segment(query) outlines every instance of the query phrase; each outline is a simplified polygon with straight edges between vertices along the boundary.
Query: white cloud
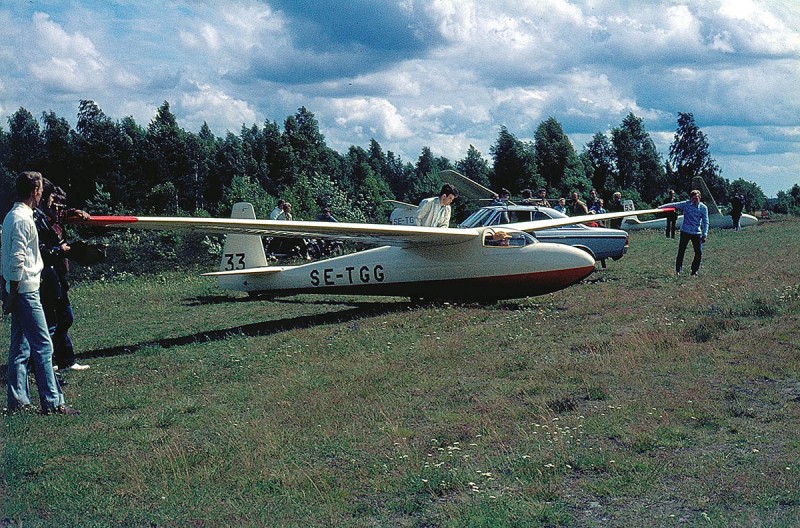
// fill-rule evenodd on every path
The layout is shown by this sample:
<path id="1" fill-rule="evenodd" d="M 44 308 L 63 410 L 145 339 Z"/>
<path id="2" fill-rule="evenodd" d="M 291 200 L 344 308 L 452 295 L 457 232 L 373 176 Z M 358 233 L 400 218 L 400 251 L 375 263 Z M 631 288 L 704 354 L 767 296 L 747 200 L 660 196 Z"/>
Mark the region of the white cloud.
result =
<path id="1" fill-rule="evenodd" d="M 385 99 L 369 97 L 371 98 L 342 98 L 331 100 L 330 105 L 335 123 L 346 130 L 350 129 L 359 135 L 372 137 L 379 135 L 389 140 L 396 140 L 410 137 L 412 133 L 405 119 L 394 105 Z"/>
<path id="2" fill-rule="evenodd" d="M 29 52 L 30 70 L 36 81 L 44 83 L 57 90 L 72 92 L 83 90 L 93 86 L 105 84 L 105 76 L 108 70 L 94 44 L 79 32 L 68 34 L 45 13 L 36 13 L 33 17 L 33 37 L 29 40 L 36 46 Z"/>
<path id="3" fill-rule="evenodd" d="M 787 26 L 784 22 L 769 10 L 770 4 L 765 5 L 749 0 L 727 0 L 722 2 L 718 11 L 720 18 L 719 23 L 729 26 L 728 30 L 735 38 L 739 47 L 746 51 L 778 55 L 795 54 L 800 50 L 800 33 L 796 27 Z"/>
<path id="4" fill-rule="evenodd" d="M 629 111 L 644 119 L 663 156 L 672 138 L 677 112 L 692 112 L 703 130 L 708 129 L 726 178 L 734 175 L 722 162 L 735 159 L 741 167 L 763 155 L 776 163 L 791 161 L 800 150 L 800 137 L 786 130 L 800 121 L 800 11 L 795 3 L 760 0 L 710 0 L 639 2 L 627 0 L 458 0 L 402 1 L 400 8 L 419 41 L 396 56 L 391 48 L 369 49 L 378 39 L 366 39 L 331 29 L 311 45 L 302 30 L 327 22 L 323 16 L 305 21 L 302 9 L 275 9 L 269 0 L 228 0 L 222 3 L 101 3 L 77 0 L 69 3 L 0 3 L 0 68 L 3 72 L 0 107 L 4 117 L 23 105 L 35 114 L 46 109 L 72 117 L 81 98 L 95 100 L 110 117 L 132 116 L 146 124 L 162 101 L 168 100 L 181 126 L 194 131 L 206 120 L 216 133 L 267 119 L 281 123 L 303 105 L 316 115 L 330 145 L 345 151 L 350 144 L 365 145 L 373 136 L 385 148 L 414 161 L 423 145 L 456 161 L 471 143 L 486 155 L 501 124 L 527 142 L 542 119 L 555 116 L 580 151 L 582 138 L 618 125 Z M 364 10 L 365 25 L 380 33 L 380 18 Z M 753 165 L 767 171 L 769 163 Z M 24 35 L 30 46 L 19 45 Z"/>
<path id="5" fill-rule="evenodd" d="M 185 19 L 179 33 L 180 42 L 185 47 L 188 54 L 195 55 L 199 53 L 215 72 L 239 71 L 248 67 L 253 57 L 259 57 L 265 61 L 292 48 L 284 19 L 266 4 L 253 2 L 226 2 L 210 5 L 196 11 L 194 15 Z"/>
<path id="6" fill-rule="evenodd" d="M 193 91 L 186 91 L 181 95 L 180 106 L 187 122 L 184 126 L 198 131 L 203 122 L 211 122 L 222 125 L 226 129 L 238 134 L 242 125 L 250 125 L 258 121 L 257 113 L 246 101 L 232 97 L 218 88 L 202 84 L 196 84 Z"/>
<path id="7" fill-rule="evenodd" d="M 723 177 L 732 181 L 740 178 L 757 184 L 768 197 L 775 197 L 778 191 L 789 191 L 793 185 L 800 184 L 800 179 L 797 173 L 797 167 L 800 167 L 800 153 L 795 151 L 760 155 L 724 155 L 716 158 L 723 171 Z"/>

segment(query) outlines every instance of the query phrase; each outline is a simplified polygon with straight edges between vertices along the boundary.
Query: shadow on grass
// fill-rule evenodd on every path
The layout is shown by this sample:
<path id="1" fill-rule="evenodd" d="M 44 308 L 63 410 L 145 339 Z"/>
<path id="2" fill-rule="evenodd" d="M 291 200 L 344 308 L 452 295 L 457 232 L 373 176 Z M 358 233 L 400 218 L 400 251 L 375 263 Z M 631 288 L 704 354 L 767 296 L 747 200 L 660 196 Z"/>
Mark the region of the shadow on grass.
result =
<path id="1" fill-rule="evenodd" d="M 327 313 L 309 315 L 256 323 L 200 332 L 188 335 L 85 351 L 80 354 L 80 359 L 104 358 L 132 354 L 142 349 L 155 346 L 166 348 L 191 344 L 218 341 L 234 336 L 263 336 L 296 329 L 309 328 L 313 326 L 340 323 L 417 308 L 422 308 L 444 304 L 436 301 L 401 302 L 395 301 L 361 301 L 342 299 L 310 300 L 306 299 L 254 296 L 235 298 L 224 295 L 209 295 L 186 298 L 184 302 L 185 306 L 196 306 L 210 304 L 243 303 L 262 302 L 266 300 L 276 303 L 312 305 L 343 306 L 351 308 Z M 7 386 L 8 364 L 1 364 L 0 369 L 0 386 Z M 481 306 L 481 303 L 452 303 L 456 306 Z"/>
<path id="2" fill-rule="evenodd" d="M 168 338 L 127 345 L 123 345 L 82 352 L 81 358 L 111 357 L 121 355 L 130 354 L 147 347 L 156 346 L 167 348 L 189 344 L 210 342 L 222 340 L 234 336 L 263 336 L 296 329 L 309 328 L 315 326 L 347 322 L 366 317 L 370 317 L 405 310 L 412 306 L 410 303 L 384 303 L 376 302 L 366 303 L 344 302 L 340 303 L 332 302 L 327 302 L 319 304 L 344 304 L 354 306 L 348 309 L 329 313 L 308 315 L 212 330 L 172 338 Z M 251 299 L 244 299 L 238 302 L 247 302 Z"/>
<path id="3" fill-rule="evenodd" d="M 189 335 L 142 342 L 134 344 L 116 346 L 82 352 L 80 358 L 102 358 L 131 354 L 148 347 L 157 346 L 164 348 L 222 340 L 234 336 L 263 336 L 296 329 L 309 328 L 314 326 L 347 322 L 358 319 L 402 311 L 418 306 L 407 302 L 364 302 L 342 301 L 311 301 L 272 299 L 271 302 L 281 302 L 303 304 L 320 304 L 353 306 L 349 309 L 328 313 L 310 315 L 256 323 L 196 333 Z M 7 386 L 7 363 L 0 366 L 0 385 Z M 250 302 L 264 299 L 244 298 L 233 302 Z M 219 302 L 214 295 L 214 302 Z M 226 302 L 231 302 L 230 296 Z"/>

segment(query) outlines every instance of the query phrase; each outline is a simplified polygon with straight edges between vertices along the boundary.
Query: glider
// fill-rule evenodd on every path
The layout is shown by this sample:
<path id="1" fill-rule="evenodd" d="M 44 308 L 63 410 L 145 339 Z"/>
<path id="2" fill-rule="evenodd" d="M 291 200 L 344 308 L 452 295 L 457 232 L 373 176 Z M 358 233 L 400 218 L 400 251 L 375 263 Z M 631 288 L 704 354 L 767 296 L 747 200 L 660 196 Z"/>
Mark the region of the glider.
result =
<path id="1" fill-rule="evenodd" d="M 581 281 L 595 270 L 595 259 L 583 250 L 566 245 L 538 242 L 529 232 L 582 222 L 614 218 L 632 213 L 612 213 L 526 222 L 511 225 L 458 229 L 376 224 L 257 220 L 252 204 L 243 202 L 233 205 L 231 218 L 96 216 L 73 223 L 86 226 L 188 231 L 225 234 L 226 238 L 219 271 L 205 274 L 217 277 L 220 288 L 257 294 L 290 295 L 301 293 L 383 295 L 442 300 L 494 300 L 540 295 L 560 290 Z M 269 266 L 264 250 L 262 236 L 297 237 L 353 241 L 378 247 L 323 260 L 294 266 Z M 664 211 L 659 209 L 636 211 L 641 214 Z"/>
<path id="2" fill-rule="evenodd" d="M 709 227 L 714 228 L 733 228 L 733 220 L 731 216 L 722 214 L 706 185 L 702 177 L 693 177 L 692 187 L 701 191 L 702 202 L 707 206 L 709 215 Z M 652 220 L 640 221 L 636 215 L 624 217 L 620 228 L 627 231 L 647 229 L 657 229 L 664 230 L 666 227 L 666 218 L 659 218 Z M 757 217 L 747 214 L 742 214 L 740 221 L 740 227 L 756 225 L 758 221 Z M 679 231 L 682 224 L 683 214 L 677 217 L 676 228 Z"/>

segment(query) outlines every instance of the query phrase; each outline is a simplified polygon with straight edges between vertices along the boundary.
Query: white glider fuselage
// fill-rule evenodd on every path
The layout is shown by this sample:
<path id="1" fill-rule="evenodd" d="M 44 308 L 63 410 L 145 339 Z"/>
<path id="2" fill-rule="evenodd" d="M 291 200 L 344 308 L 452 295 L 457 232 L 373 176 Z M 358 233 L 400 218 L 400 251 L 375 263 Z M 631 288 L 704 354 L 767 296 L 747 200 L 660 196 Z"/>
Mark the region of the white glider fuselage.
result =
<path id="1" fill-rule="evenodd" d="M 276 266 L 273 273 L 237 273 L 233 271 L 218 275 L 220 288 L 263 293 L 289 294 L 306 293 L 388 295 L 438 299 L 503 299 L 545 294 L 565 288 L 590 275 L 595 265 L 593 258 L 584 251 L 557 244 L 533 243 L 523 247 L 509 246 L 502 247 L 484 246 L 481 237 L 465 242 L 444 246 L 406 248 L 385 246 L 299 266 Z"/>

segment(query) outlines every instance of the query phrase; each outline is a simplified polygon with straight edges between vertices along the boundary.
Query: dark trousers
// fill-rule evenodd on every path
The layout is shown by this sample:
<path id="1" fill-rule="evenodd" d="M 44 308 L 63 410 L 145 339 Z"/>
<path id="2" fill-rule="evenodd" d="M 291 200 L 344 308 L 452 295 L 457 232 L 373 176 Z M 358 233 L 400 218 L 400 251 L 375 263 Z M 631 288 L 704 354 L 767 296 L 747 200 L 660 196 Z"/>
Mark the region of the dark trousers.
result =
<path id="1" fill-rule="evenodd" d="M 702 254 L 702 247 L 701 236 L 689 234 L 682 231 L 681 230 L 680 235 L 678 251 L 676 261 L 676 272 L 681 273 L 685 252 L 690 240 L 694 251 L 694 257 L 691 266 L 691 270 L 692 274 L 696 274 L 699 270 L 701 264 Z"/>
<path id="2" fill-rule="evenodd" d="M 70 303 L 67 286 L 58 277 L 51 266 L 42 272 L 41 295 L 41 302 L 44 312 L 53 347 L 53 363 L 61 369 L 72 366 L 76 360 L 73 345 L 68 332 L 74 321 L 74 313 Z"/>
<path id="3" fill-rule="evenodd" d="M 53 362 L 60 368 L 66 368 L 71 366 L 76 363 L 74 348 L 68 332 L 74 321 L 74 313 L 66 293 L 58 308 L 57 315 L 57 322 L 55 328 L 49 327 L 53 343 L 54 351 Z"/>
<path id="4" fill-rule="evenodd" d="M 667 238 L 675 238 L 677 215 L 673 213 L 668 213 L 666 217 L 666 227 L 665 234 Z"/>

